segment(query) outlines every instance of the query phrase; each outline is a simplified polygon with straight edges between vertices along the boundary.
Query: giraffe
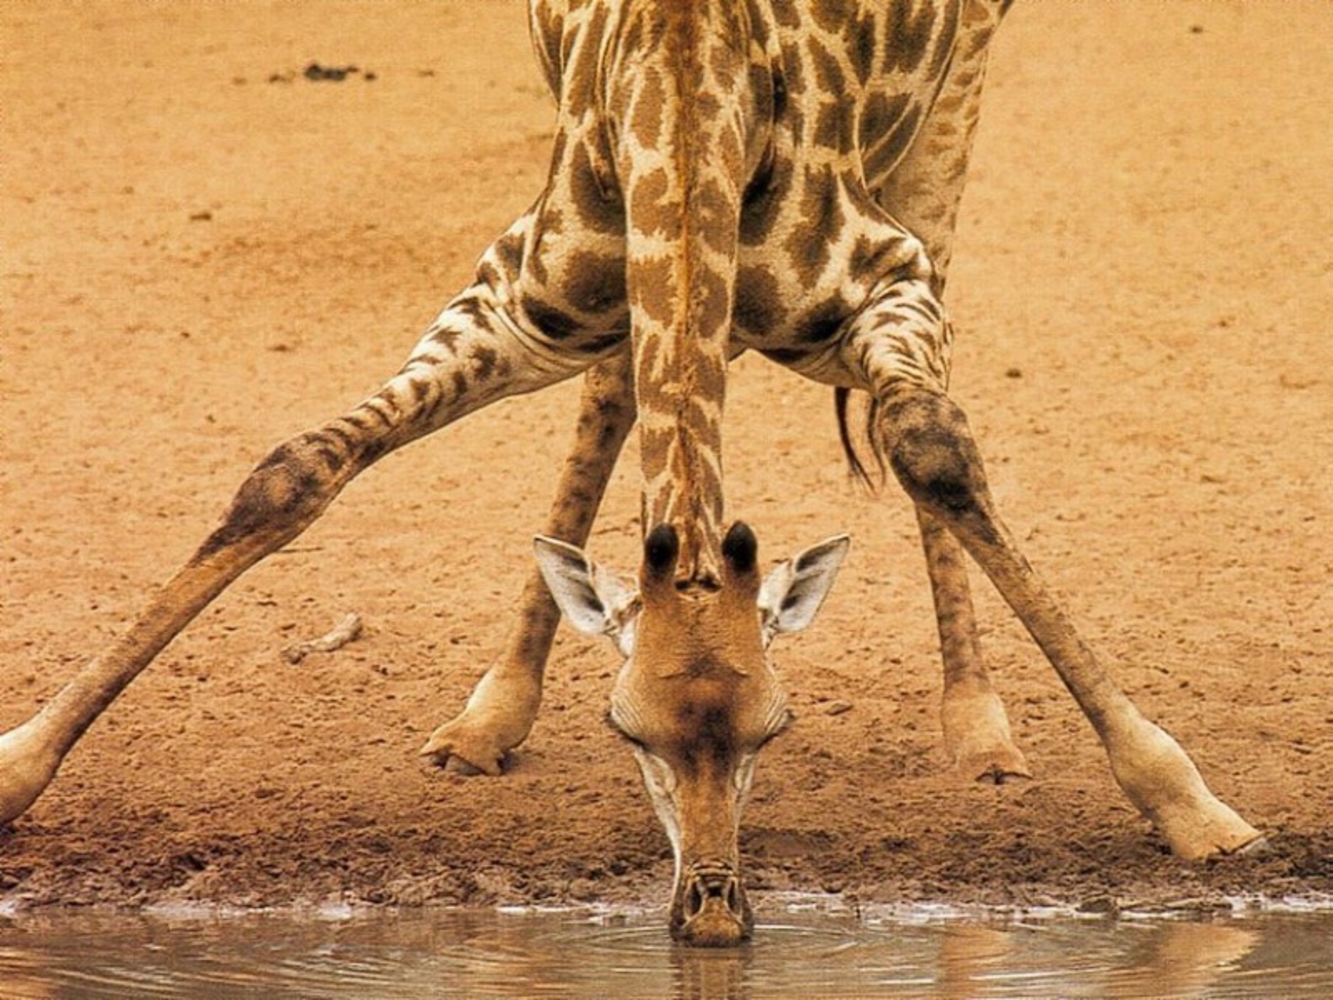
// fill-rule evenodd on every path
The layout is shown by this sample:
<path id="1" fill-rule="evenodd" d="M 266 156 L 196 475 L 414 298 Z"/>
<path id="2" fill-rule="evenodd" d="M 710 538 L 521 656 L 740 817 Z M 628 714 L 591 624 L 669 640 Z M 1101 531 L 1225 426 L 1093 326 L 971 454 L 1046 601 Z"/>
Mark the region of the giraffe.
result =
<path id="1" fill-rule="evenodd" d="M 492 773 L 526 736 L 540 705 L 543 670 L 560 613 L 577 629 L 610 637 L 625 660 L 612 688 L 609 723 L 631 746 L 676 858 L 669 923 L 672 936 L 695 945 L 735 945 L 754 925 L 741 877 L 737 831 L 759 751 L 792 722 L 785 695 L 766 653 L 773 639 L 811 624 L 848 549 L 847 536 L 834 535 L 761 575 L 755 532 L 724 517 L 721 425 L 729 361 L 749 349 L 832 389 L 851 466 L 869 476 L 847 433 L 849 393 L 865 393 L 873 462 L 902 486 L 915 507 L 937 612 L 944 666 L 943 737 L 964 773 L 997 781 L 1030 773 L 981 658 L 964 559 L 978 563 L 1032 635 L 1103 741 L 1116 782 L 1182 858 L 1230 854 L 1263 843 L 1260 833 L 1212 793 L 1181 746 L 1143 716 L 1107 673 L 1025 558 L 995 508 L 965 415 L 948 393 L 952 332 L 942 300 L 990 41 L 1010 3 L 1001 0 L 534 0 L 528 8 L 533 41 L 557 107 L 550 175 L 535 202 L 481 256 L 473 282 L 448 302 L 395 375 L 357 407 L 275 447 L 242 482 L 219 524 L 148 603 L 139 618 L 29 720 L 0 737 L 0 824 L 20 816 L 48 785 L 77 739 L 173 638 L 239 575 L 301 534 L 352 479 L 388 453 L 493 402 L 586 373 L 576 432 L 507 651 L 478 684 L 460 715 L 434 732 L 422 752 Z M 593 562 L 582 549 L 619 451 L 637 421 L 640 446 L 642 561 L 631 583 Z"/>

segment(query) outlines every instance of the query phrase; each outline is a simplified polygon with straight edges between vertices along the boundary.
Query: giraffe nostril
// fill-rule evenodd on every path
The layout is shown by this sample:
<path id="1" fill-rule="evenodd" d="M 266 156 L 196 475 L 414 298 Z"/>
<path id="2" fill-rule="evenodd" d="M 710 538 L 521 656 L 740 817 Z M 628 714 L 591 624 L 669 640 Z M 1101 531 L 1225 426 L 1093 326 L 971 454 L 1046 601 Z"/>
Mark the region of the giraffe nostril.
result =
<path id="1" fill-rule="evenodd" d="M 694 919 L 702 910 L 706 899 L 699 882 L 695 882 L 690 885 L 686 901 L 685 916 L 687 920 Z"/>

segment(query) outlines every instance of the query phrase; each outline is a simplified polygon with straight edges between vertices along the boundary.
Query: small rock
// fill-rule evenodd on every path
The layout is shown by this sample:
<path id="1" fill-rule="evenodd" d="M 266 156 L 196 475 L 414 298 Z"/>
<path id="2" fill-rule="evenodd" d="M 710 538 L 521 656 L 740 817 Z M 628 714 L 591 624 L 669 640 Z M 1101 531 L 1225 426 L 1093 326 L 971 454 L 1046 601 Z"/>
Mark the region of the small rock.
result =
<path id="1" fill-rule="evenodd" d="M 302 75 L 308 80 L 314 82 L 324 81 L 341 82 L 353 75 L 360 74 L 361 70 L 356 65 L 338 66 L 323 66 L 316 62 L 312 62 L 305 69 Z M 365 80 L 374 80 L 378 77 L 374 72 L 368 71 L 363 75 Z"/>

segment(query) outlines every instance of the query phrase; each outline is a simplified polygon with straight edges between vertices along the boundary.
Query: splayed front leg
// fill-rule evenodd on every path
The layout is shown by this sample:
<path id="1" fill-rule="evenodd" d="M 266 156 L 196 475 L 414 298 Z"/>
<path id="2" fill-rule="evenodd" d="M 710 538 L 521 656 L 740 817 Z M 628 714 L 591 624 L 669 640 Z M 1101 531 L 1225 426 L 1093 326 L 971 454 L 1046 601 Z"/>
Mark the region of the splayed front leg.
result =
<path id="1" fill-rule="evenodd" d="M 55 697 L 27 722 L 0 737 L 0 824 L 20 816 L 43 791 L 76 741 L 124 689 L 189 622 L 245 571 L 303 533 L 354 477 L 387 453 L 503 396 L 539 388 L 575 371 L 572 364 L 562 371 L 554 362 L 535 363 L 493 303 L 487 285 L 477 285 L 460 295 L 441 316 L 402 371 L 373 396 L 343 416 L 280 444 L 244 479 L 222 521 L 179 572 L 156 593 L 131 628 L 76 674 Z"/>
<path id="2" fill-rule="evenodd" d="M 500 774 L 507 755 L 527 738 L 541 704 L 545 666 L 561 614 L 538 570 L 534 567 L 522 593 L 519 614 L 503 657 L 484 674 L 458 716 L 437 728 L 420 752 L 442 766 L 456 761 L 491 776 Z M 621 449 L 635 418 L 632 377 L 627 351 L 589 369 L 581 399 L 574 447 L 567 458 L 543 534 L 580 546 L 585 544 Z"/>
<path id="3" fill-rule="evenodd" d="M 46 736 L 47 727 L 40 714 L 0 737 L 0 827 L 5 825 L 24 813 L 41 794 L 53 779 L 64 755 Z"/>

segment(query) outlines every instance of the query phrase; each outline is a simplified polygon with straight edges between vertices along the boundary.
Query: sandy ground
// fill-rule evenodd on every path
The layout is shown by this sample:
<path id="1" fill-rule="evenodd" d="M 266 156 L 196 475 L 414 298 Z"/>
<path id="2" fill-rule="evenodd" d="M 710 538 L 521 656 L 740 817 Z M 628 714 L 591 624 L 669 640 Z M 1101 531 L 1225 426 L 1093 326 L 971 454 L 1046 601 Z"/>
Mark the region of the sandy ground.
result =
<path id="1" fill-rule="evenodd" d="M 778 651 L 800 723 L 764 755 L 741 841 L 754 889 L 832 891 L 867 900 L 934 899 L 996 903 L 1215 900 L 1221 893 L 1316 894 L 1333 892 L 1329 775 L 1333 760 L 1331 261 L 1333 5 L 1127 2 L 1019 4 L 1000 39 L 950 286 L 959 333 L 954 387 L 982 440 L 1000 509 L 1129 693 L 1191 750 L 1211 785 L 1273 839 L 1267 856 L 1202 865 L 1179 864 L 1115 789 L 1100 748 L 1053 674 L 987 584 L 977 588 L 987 651 L 1036 779 L 996 789 L 959 780 L 939 748 L 937 639 L 910 507 L 896 490 L 871 498 L 848 484 L 826 392 L 750 358 L 737 365 L 728 420 L 729 511 L 753 523 L 771 559 L 845 529 L 856 546 L 820 621 Z M 33 3 L 0 4 L 3 286 L 0 310 L 0 730 L 20 722 L 118 632 L 215 523 L 240 478 L 274 443 L 353 404 L 392 372 L 486 245 L 540 188 L 551 120 L 516 2 Z M 242 579 L 177 640 L 85 737 L 46 796 L 0 836 L 0 904 L 353 901 L 411 904 L 664 899 L 671 861 L 630 757 L 600 723 L 615 654 L 562 629 L 542 719 L 502 780 L 442 774 L 414 754 L 500 650 L 570 428 L 576 385 L 490 410 L 382 462 L 301 540 Z M 633 564 L 636 475 L 619 472 L 591 546 L 607 562 Z M 368 623 L 362 641 L 292 667 L 278 652 L 291 641 L 323 633 L 350 610 Z M 341 82 L 305 80 L 310 62 L 359 68 Z"/>

